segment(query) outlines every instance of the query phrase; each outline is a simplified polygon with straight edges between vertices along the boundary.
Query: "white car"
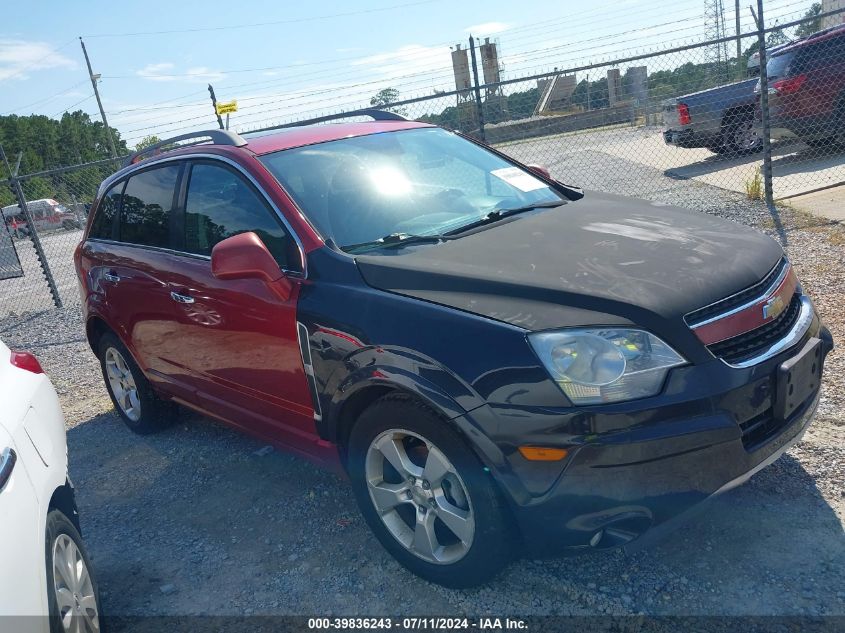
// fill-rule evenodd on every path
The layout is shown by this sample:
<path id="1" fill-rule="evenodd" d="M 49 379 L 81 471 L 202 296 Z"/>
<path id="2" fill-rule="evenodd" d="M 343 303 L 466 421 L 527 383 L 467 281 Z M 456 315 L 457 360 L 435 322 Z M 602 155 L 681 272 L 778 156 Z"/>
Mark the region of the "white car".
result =
<path id="1" fill-rule="evenodd" d="M 100 608 L 96 582 L 91 574 L 90 563 L 81 537 L 73 487 L 67 475 L 67 452 L 64 420 L 56 392 L 34 355 L 12 351 L 0 341 L 0 630 L 48 633 L 100 631 Z"/>

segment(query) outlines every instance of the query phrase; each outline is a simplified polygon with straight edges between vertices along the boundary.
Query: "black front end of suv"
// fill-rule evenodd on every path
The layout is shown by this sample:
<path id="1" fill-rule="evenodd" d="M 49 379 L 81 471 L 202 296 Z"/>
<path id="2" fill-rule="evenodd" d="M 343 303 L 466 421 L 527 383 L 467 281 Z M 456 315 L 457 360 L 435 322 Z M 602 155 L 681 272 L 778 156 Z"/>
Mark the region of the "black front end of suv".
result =
<path id="1" fill-rule="evenodd" d="M 487 430 L 508 457 L 502 478 L 526 547 L 535 554 L 624 545 L 679 517 L 703 500 L 741 484 L 800 440 L 818 405 L 821 372 L 825 355 L 834 347 L 831 336 L 815 314 L 795 345 L 759 364 L 737 369 L 718 359 L 706 364 L 673 369 L 661 396 L 636 402 L 590 407 L 583 410 L 496 406 L 486 406 L 468 413 L 472 425 Z M 790 389 L 782 377 L 792 361 L 810 354 L 813 382 L 805 396 L 786 416 L 777 412 L 779 389 Z M 568 456 L 560 462 L 533 462 L 525 459 L 515 447 L 523 445 L 566 446 Z M 500 431 L 519 427 L 520 433 Z"/>
<path id="2" fill-rule="evenodd" d="M 557 214 L 550 212 L 484 232 L 477 251 L 472 241 L 405 252 L 400 256 L 358 257 L 357 267 L 368 285 L 376 291 L 372 312 L 393 312 L 399 323 L 379 322 L 372 334 L 426 358 L 425 386 L 417 392 L 457 426 L 480 456 L 508 502 L 526 547 L 535 554 L 626 545 L 666 524 L 709 497 L 741 484 L 799 440 L 817 407 L 824 359 L 834 342 L 777 244 L 759 233 L 717 219 L 596 194 Z M 529 348 L 535 334 L 585 328 L 634 328 L 660 336 L 687 361 L 669 370 L 658 394 L 612 402 L 573 403 Z M 740 317 L 760 320 L 761 312 L 767 318 L 730 336 L 705 339 L 704 329 Z M 582 272 L 570 274 L 571 262 L 562 268 L 544 258 L 567 234 L 561 247 Z M 522 447 L 554 448 L 563 458 L 539 460 L 525 455 Z M 614 206 L 628 206 L 628 219 L 613 219 Z M 376 355 L 359 362 L 385 373 Z M 368 326 L 352 329 L 366 342 Z M 589 249 L 609 249 L 590 260 Z M 418 372 L 419 362 L 402 371 Z M 537 253 L 522 248 L 530 242 Z"/>
<path id="3" fill-rule="evenodd" d="M 533 555 L 583 549 L 599 549 L 626 545 L 645 535 L 665 533 L 700 502 L 742 484 L 800 440 L 818 406 L 824 360 L 833 347 L 833 339 L 809 299 L 797 284 L 785 308 L 763 325 L 706 347 L 710 360 L 672 369 L 659 396 L 620 403 L 575 407 L 515 406 L 502 402 L 482 406 L 466 414 L 466 427 L 480 429 L 507 457 L 497 470 L 527 548 Z M 687 323 L 707 323 L 736 313 L 771 295 L 773 287 L 791 274 L 791 265 L 784 258 L 758 283 L 726 299 L 686 315 Z M 531 461 L 517 449 L 525 445 L 565 448 L 565 457 L 557 461 Z"/>

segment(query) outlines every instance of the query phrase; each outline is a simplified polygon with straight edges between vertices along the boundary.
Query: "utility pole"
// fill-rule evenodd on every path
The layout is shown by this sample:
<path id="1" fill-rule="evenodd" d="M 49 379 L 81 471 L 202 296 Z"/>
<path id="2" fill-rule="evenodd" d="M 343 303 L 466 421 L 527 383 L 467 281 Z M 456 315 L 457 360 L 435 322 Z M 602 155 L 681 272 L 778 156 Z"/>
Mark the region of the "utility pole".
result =
<path id="1" fill-rule="evenodd" d="M 749 7 L 752 13 L 757 27 L 760 58 L 760 106 L 762 122 L 763 146 L 763 160 L 764 198 L 770 212 L 774 211 L 772 161 L 770 134 L 770 119 L 768 93 L 768 87 L 767 58 L 765 25 L 763 9 L 763 0 L 757 0 L 757 12 L 755 13 L 753 6 Z"/>
<path id="2" fill-rule="evenodd" d="M 86 63 L 92 85 L 101 116 L 104 125 L 106 137 L 110 148 L 112 158 L 117 158 L 117 153 L 112 133 L 107 121 L 106 115 L 102 103 L 99 93 L 97 83 L 101 75 L 94 75 L 84 42 L 81 37 L 79 39 Z"/>
<path id="3" fill-rule="evenodd" d="M 742 55 L 740 13 L 740 0 L 735 0 L 735 19 L 736 41 L 737 76 L 737 78 L 741 80 L 745 77 L 745 70 L 741 63 Z"/>
<path id="4" fill-rule="evenodd" d="M 474 91 L 476 102 L 478 115 L 480 136 L 482 141 L 486 142 L 485 128 L 483 108 L 483 104 L 479 84 L 479 78 L 474 40 L 473 36 L 470 34 L 469 41 L 474 82 Z"/>
<path id="5" fill-rule="evenodd" d="M 209 91 L 212 104 L 218 123 L 220 130 L 225 129 L 222 119 L 219 113 L 218 114 L 216 106 L 217 102 L 214 90 L 212 85 L 208 83 L 208 91 Z"/>

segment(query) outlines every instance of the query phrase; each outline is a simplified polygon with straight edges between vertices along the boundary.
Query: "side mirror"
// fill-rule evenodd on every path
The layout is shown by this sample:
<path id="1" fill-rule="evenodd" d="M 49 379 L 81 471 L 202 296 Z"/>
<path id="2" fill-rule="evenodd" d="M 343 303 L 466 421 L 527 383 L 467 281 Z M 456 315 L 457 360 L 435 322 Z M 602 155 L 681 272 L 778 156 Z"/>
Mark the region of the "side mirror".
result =
<path id="1" fill-rule="evenodd" d="M 548 180 L 553 180 L 552 176 L 547 168 L 541 165 L 535 164 L 530 164 L 526 166 L 529 170 L 542 177 Z"/>
<path id="2" fill-rule="evenodd" d="M 275 260 L 257 234 L 253 232 L 246 232 L 228 238 L 218 243 L 212 248 L 211 261 L 212 274 L 217 278 L 223 280 L 250 279 L 258 279 L 268 283 L 275 282 L 283 277 L 283 273 Z"/>

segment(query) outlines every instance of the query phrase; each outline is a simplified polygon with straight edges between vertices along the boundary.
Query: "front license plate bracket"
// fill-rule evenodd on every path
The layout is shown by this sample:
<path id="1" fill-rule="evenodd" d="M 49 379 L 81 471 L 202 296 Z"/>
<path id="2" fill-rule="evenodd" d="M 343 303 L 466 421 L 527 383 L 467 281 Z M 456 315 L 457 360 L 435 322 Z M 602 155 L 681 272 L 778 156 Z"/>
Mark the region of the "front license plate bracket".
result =
<path id="1" fill-rule="evenodd" d="M 814 393 L 819 386 L 821 378 L 823 360 L 821 339 L 811 338 L 797 355 L 781 364 L 777 371 L 777 384 L 774 414 L 777 419 L 786 420 Z"/>

